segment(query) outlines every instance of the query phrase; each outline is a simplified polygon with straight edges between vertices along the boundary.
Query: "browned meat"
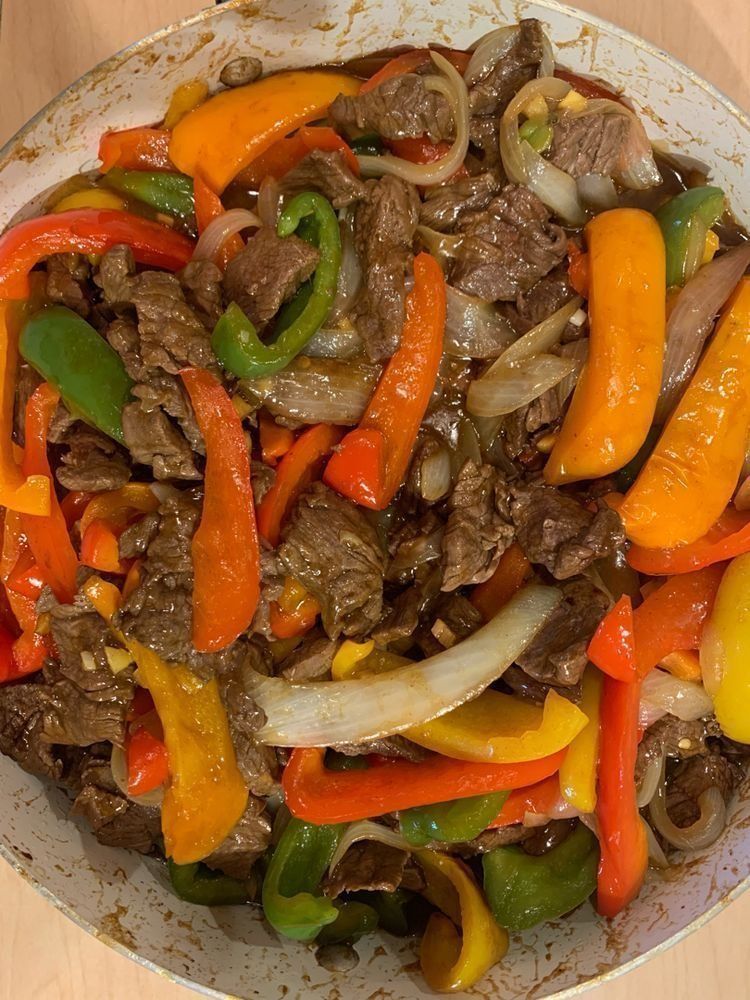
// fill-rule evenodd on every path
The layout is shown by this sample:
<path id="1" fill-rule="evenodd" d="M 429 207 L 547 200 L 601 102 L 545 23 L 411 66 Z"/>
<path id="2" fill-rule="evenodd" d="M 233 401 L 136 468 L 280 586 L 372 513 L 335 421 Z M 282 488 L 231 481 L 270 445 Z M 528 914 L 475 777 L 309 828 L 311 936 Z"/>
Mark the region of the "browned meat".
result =
<path id="1" fill-rule="evenodd" d="M 137 325 L 132 320 L 124 318 L 116 318 L 104 329 L 105 336 L 111 346 L 121 357 L 128 375 L 132 378 L 137 380 L 142 378 L 146 372 L 140 352 L 140 341 Z"/>
<path id="2" fill-rule="evenodd" d="M 579 682 L 587 664 L 587 646 L 599 623 L 608 610 L 608 599 L 584 578 L 566 584 L 561 588 L 565 598 L 516 662 L 525 672 L 538 681 L 571 688 Z"/>
<path id="3" fill-rule="evenodd" d="M 413 264 L 412 243 L 418 217 L 419 201 L 415 188 L 397 178 L 388 176 L 367 183 L 367 198 L 356 205 L 354 217 L 354 241 L 363 269 L 363 288 L 352 314 L 352 319 L 371 359 L 382 360 L 390 356 L 398 346 L 403 325 L 406 293 L 405 279 Z"/>
<path id="4" fill-rule="evenodd" d="M 491 115 L 481 116 L 472 115 L 470 119 L 470 141 L 473 147 L 481 153 L 481 166 L 485 169 L 502 169 L 499 145 L 499 133 L 500 117 Z"/>
<path id="5" fill-rule="evenodd" d="M 104 303 L 109 306 L 115 307 L 127 305 L 131 300 L 131 279 L 135 272 L 135 262 L 132 251 L 127 245 L 120 244 L 114 246 L 103 255 L 100 261 L 98 271 L 94 277 L 94 281 L 100 286 Z"/>
<path id="6" fill-rule="evenodd" d="M 263 71 L 263 64 L 258 58 L 251 56 L 238 56 L 226 64 L 222 69 L 219 77 L 221 84 L 229 88 L 246 85 L 253 82 L 261 76 Z"/>
<path id="7" fill-rule="evenodd" d="M 542 564 L 557 580 L 565 580 L 579 574 L 596 560 L 610 554 L 623 545 L 625 538 L 621 520 L 616 512 L 605 505 L 601 505 L 596 513 L 585 508 L 576 500 L 552 487 L 536 486 L 514 486 L 511 507 L 511 517 L 517 533 L 517 539 L 531 563 Z"/>
<path id="8" fill-rule="evenodd" d="M 233 743 L 239 768 L 252 794 L 260 796 L 269 794 L 277 784 L 278 772 L 278 763 L 275 752 L 272 748 L 258 742 L 255 734 L 266 722 L 264 713 L 256 704 L 249 692 L 249 681 L 254 673 L 269 674 L 270 668 L 259 648 L 251 643 L 245 643 L 234 664 L 227 670 L 222 671 L 219 676 L 220 691 L 227 713 Z"/>
<path id="9" fill-rule="evenodd" d="M 265 495 L 272 486 L 275 480 L 276 473 L 274 469 L 262 462 L 252 460 L 251 463 L 251 475 L 254 498 L 254 502 L 257 508 Z"/>
<path id="10" fill-rule="evenodd" d="M 526 700 L 538 704 L 543 704 L 550 690 L 554 689 L 560 695 L 576 703 L 580 702 L 581 694 L 581 683 L 567 687 L 563 687 L 537 680 L 528 674 L 520 666 L 512 665 L 503 673 L 502 682 L 510 688 L 513 693 Z"/>
<path id="11" fill-rule="evenodd" d="M 522 843 L 533 834 L 532 829 L 525 827 L 520 823 L 494 829 L 488 829 L 472 840 L 467 842 L 455 844 L 443 845 L 448 852 L 467 859 L 475 856 L 484 854 L 497 848 Z"/>
<path id="12" fill-rule="evenodd" d="M 386 605 L 381 621 L 371 633 L 371 637 L 379 644 L 386 645 L 411 638 L 418 629 L 421 617 L 435 600 L 439 592 L 441 576 L 439 571 L 429 573 L 425 582 L 418 581 L 400 592 Z"/>
<path id="13" fill-rule="evenodd" d="M 278 673 L 289 681 L 298 683 L 329 678 L 333 659 L 337 649 L 337 644 L 327 638 L 313 635 L 305 637 L 300 645 L 281 663 Z"/>
<path id="14" fill-rule="evenodd" d="M 636 769 L 636 781 L 638 781 L 650 763 L 664 754 L 669 758 L 686 759 L 709 752 L 705 739 L 712 734 L 706 720 L 683 721 L 672 715 L 667 714 L 649 727 L 639 745 Z"/>
<path id="15" fill-rule="evenodd" d="M 244 813 L 235 827 L 225 840 L 203 861 L 208 867 L 220 870 L 231 877 L 243 880 L 250 878 L 254 864 L 269 846 L 271 839 L 271 823 L 263 800 L 251 795 Z"/>
<path id="16" fill-rule="evenodd" d="M 286 194 L 291 195 L 310 190 L 318 191 L 331 202 L 335 209 L 341 209 L 365 197 L 367 189 L 364 182 L 354 176 L 341 152 L 316 149 L 312 151 L 285 175 L 280 183 L 280 189 Z"/>
<path id="17" fill-rule="evenodd" d="M 374 754 L 393 759 L 403 759 L 418 763 L 424 760 L 429 756 L 429 752 L 417 744 L 400 735 L 396 734 L 391 736 L 373 740 L 359 744 L 338 744 L 333 747 L 334 750 L 347 756 L 363 756 Z"/>
<path id="18" fill-rule="evenodd" d="M 195 465 L 193 452 L 187 440 L 161 408 L 146 409 L 140 400 L 124 405 L 122 419 L 124 440 L 135 462 L 151 466 L 156 480 L 178 479 L 185 480 L 194 480 L 202 478 Z"/>
<path id="19" fill-rule="evenodd" d="M 529 461 L 541 454 L 536 451 L 536 441 L 544 434 L 549 433 L 560 421 L 563 411 L 555 388 L 547 391 L 531 403 L 521 407 L 505 417 L 502 427 L 504 446 L 507 455 L 511 458 Z"/>
<path id="20" fill-rule="evenodd" d="M 213 262 L 205 260 L 192 261 L 178 274 L 187 302 L 202 323 L 211 330 L 223 312 L 222 293 L 222 272 Z"/>
<path id="21" fill-rule="evenodd" d="M 328 115 L 334 126 L 346 129 L 358 129 L 367 132 L 376 132 L 385 139 L 396 139 L 426 135 L 434 142 L 450 137 L 455 132 L 451 109 L 444 95 L 427 90 L 422 76 L 410 73 L 390 78 L 365 94 L 353 97 L 338 95 L 329 108 Z"/>
<path id="22" fill-rule="evenodd" d="M 450 232 L 464 213 L 485 210 L 504 185 L 495 172 L 486 172 L 473 177 L 465 178 L 455 182 L 429 188 L 420 209 L 419 222 L 423 225 L 440 232 Z"/>
<path id="23" fill-rule="evenodd" d="M 283 303 L 293 296 L 301 284 L 311 276 L 319 260 L 319 253 L 313 246 L 294 235 L 284 238 L 277 236 L 275 231 L 268 227 L 262 227 L 249 239 L 244 249 L 234 257 L 227 267 L 224 278 L 224 294 L 227 302 L 236 302 L 256 327 L 261 328 L 276 314 Z"/>
<path id="24" fill-rule="evenodd" d="M 666 791 L 666 806 L 671 819 L 677 826 L 682 828 L 690 826 L 700 818 L 700 807 L 697 801 L 703 793 L 712 787 L 717 787 L 727 804 L 738 784 L 742 773 L 738 766 L 716 752 L 707 755 L 695 756 L 678 764 L 668 780 Z"/>
<path id="25" fill-rule="evenodd" d="M 403 584 L 409 582 L 418 574 L 423 574 L 426 568 L 440 558 L 441 550 L 440 545 L 444 528 L 443 521 L 432 507 L 419 519 L 409 519 L 398 529 L 391 532 L 388 543 L 389 549 L 389 558 L 386 575 L 387 580 Z M 435 438 L 431 437 L 427 440 L 434 442 Z"/>
<path id="26" fill-rule="evenodd" d="M 343 634 L 349 636 L 366 634 L 379 620 L 382 608 L 384 556 L 374 527 L 360 508 L 338 496 L 321 484 L 315 484 L 299 501 L 284 531 L 284 540 L 279 550 L 279 556 L 288 574 L 298 580 L 320 603 L 323 626 L 331 639 Z"/>
<path id="27" fill-rule="evenodd" d="M 520 88 L 536 76 L 543 56 L 543 28 L 538 19 L 520 20 L 518 37 L 510 49 L 485 77 L 477 82 L 470 88 L 469 97 L 472 115 L 489 115 L 501 112 Z"/>
<path id="28" fill-rule="evenodd" d="M 97 839 L 104 845 L 134 850 L 144 854 L 150 853 L 156 846 L 161 834 L 160 812 L 157 808 L 144 807 L 124 797 L 119 791 L 113 779 L 109 762 L 108 748 L 102 746 L 80 763 L 80 788 L 71 811 L 73 815 L 81 815 L 89 822 Z"/>
<path id="29" fill-rule="evenodd" d="M 184 293 L 176 276 L 165 272 L 145 271 L 133 278 L 131 284 L 131 299 L 137 311 L 141 354 L 144 364 L 149 368 L 161 368 L 175 375 L 185 366 L 195 366 L 215 370 L 217 366 L 210 340 L 210 333 L 187 303 Z"/>
<path id="30" fill-rule="evenodd" d="M 79 254 L 71 253 L 51 255 L 47 260 L 46 297 L 54 303 L 68 307 L 86 318 L 90 311 L 90 303 L 85 287 L 90 275 L 91 268 L 87 260 Z"/>
<path id="31" fill-rule="evenodd" d="M 442 543 L 443 563 L 442 591 L 452 591 L 460 586 L 479 583 L 489 578 L 495 570 L 502 554 L 513 540 L 514 532 L 510 519 L 508 486 L 500 472 L 491 465 L 477 466 L 469 459 L 461 470 L 452 493 L 447 502 L 448 518 Z"/>
<path id="32" fill-rule="evenodd" d="M 17 684 L 0 686 L 0 753 L 12 758 L 26 771 L 32 774 L 59 780 L 63 773 L 63 761 L 56 747 L 50 745 L 43 737 L 44 717 L 49 705 L 49 690 L 46 684 L 28 682 Z"/>
<path id="33" fill-rule="evenodd" d="M 523 852 L 533 856 L 541 856 L 547 853 L 564 842 L 573 831 L 578 821 L 574 819 L 564 819 L 562 820 L 553 820 L 541 827 L 536 827 L 523 842 Z"/>
<path id="34" fill-rule="evenodd" d="M 121 559 L 130 559 L 143 556 L 154 539 L 158 531 L 160 521 L 158 513 L 151 513 L 146 515 L 124 530 L 119 539 L 119 554 Z"/>
<path id="35" fill-rule="evenodd" d="M 192 406 L 179 378 L 161 370 L 151 370 L 146 373 L 147 381 L 133 386 L 132 395 L 139 401 L 146 412 L 160 409 L 176 420 L 192 450 L 200 454 L 205 454 L 205 446 L 193 412 Z"/>
<path id="36" fill-rule="evenodd" d="M 109 437 L 78 421 L 62 435 L 61 441 L 66 447 L 61 456 L 61 462 L 56 471 L 56 478 L 67 490 L 97 492 L 118 489 L 131 479 L 131 470 L 124 454 Z"/>
<path id="37" fill-rule="evenodd" d="M 520 293 L 514 303 L 504 303 L 501 307 L 503 313 L 519 335 L 523 334 L 550 316 L 573 298 L 576 293 L 569 283 L 567 266 L 561 264 L 540 280 L 528 291 Z M 563 340 L 573 340 L 580 336 L 585 329 L 568 324 L 563 336 Z"/>
<path id="38" fill-rule="evenodd" d="M 627 139 L 630 126 L 629 120 L 622 115 L 610 114 L 594 114 L 578 118 L 567 115 L 561 115 L 554 127 L 549 159 L 558 167 L 576 178 L 592 173 L 609 176 L 614 172 L 623 145 Z"/>
<path id="39" fill-rule="evenodd" d="M 440 596 L 430 611 L 431 623 L 418 637 L 418 643 L 426 656 L 433 655 L 462 641 L 479 628 L 483 623 L 482 616 L 464 595 L 449 592 Z"/>
<path id="40" fill-rule="evenodd" d="M 324 893 L 333 899 L 345 892 L 366 891 L 380 891 L 393 892 L 401 885 L 408 856 L 407 853 L 376 841 L 359 841 L 351 846 L 344 856 L 324 882 Z"/>
<path id="41" fill-rule="evenodd" d="M 509 184 L 483 211 L 467 212 L 459 219 L 457 230 L 464 237 L 450 271 L 449 280 L 455 287 L 488 301 L 513 300 L 521 293 L 529 291 L 535 283 L 562 261 L 566 252 L 567 238 L 562 228 L 551 222 L 549 211 L 530 189 Z"/>

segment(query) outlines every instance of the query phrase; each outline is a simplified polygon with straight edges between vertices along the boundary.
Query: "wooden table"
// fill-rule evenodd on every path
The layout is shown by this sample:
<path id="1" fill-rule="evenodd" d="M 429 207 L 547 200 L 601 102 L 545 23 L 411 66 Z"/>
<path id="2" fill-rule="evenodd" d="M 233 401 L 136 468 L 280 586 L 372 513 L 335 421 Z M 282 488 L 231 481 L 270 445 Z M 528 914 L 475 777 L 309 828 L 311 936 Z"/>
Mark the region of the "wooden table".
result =
<path id="1" fill-rule="evenodd" d="M 0 38 L 0 144 L 61 89 L 105 57 L 156 28 L 190 14 L 207 5 L 199 0 L 4 0 Z M 190 993 L 127 961 L 78 929 L 33 892 L 10 868 L 0 862 L 0 939 L 3 943 L 0 965 L 0 1000 L 116 1000 L 136 995 L 141 1000 L 188 1000 Z M 750 107 L 750 3 L 741 0 L 578 0 L 578 6 L 614 21 L 670 51 L 746 107 Z M 592 994 L 598 1000 L 622 1000 L 634 996 L 664 1000 L 712 1000 L 750 997 L 750 950 L 747 945 L 747 929 L 750 925 L 750 893 L 699 932 L 644 967 Z"/>

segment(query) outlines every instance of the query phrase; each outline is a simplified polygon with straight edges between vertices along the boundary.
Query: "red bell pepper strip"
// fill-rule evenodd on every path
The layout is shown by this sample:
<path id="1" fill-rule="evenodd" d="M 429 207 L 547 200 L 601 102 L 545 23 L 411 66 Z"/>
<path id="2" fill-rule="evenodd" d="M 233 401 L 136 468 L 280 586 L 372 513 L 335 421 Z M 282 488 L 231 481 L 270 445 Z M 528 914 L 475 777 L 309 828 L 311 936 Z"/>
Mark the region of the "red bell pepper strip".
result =
<path id="1" fill-rule="evenodd" d="M 61 509 L 65 517 L 69 530 L 80 519 L 94 494 L 89 492 L 75 491 L 70 491 L 60 502 Z"/>
<path id="2" fill-rule="evenodd" d="M 193 596 L 193 645 L 200 652 L 220 650 L 231 643 L 250 625 L 257 606 L 260 581 L 260 558 L 251 481 L 250 458 L 240 419 L 228 395 L 217 379 L 205 369 L 189 368 L 180 372 L 206 445 L 205 489 L 201 521 L 191 543 L 195 578 Z"/>
<path id="3" fill-rule="evenodd" d="M 623 595 L 600 623 L 589 644 L 587 652 L 588 658 L 604 673 L 617 680 L 628 682 L 636 679 L 636 652 L 634 634 L 634 616 L 631 599 L 628 595 Z"/>
<path id="4" fill-rule="evenodd" d="M 258 529 L 263 538 L 275 547 L 280 541 L 282 526 L 297 497 L 320 473 L 323 461 L 341 439 L 342 433 L 338 428 L 323 423 L 309 428 L 300 435 L 280 462 L 273 485 L 264 496 L 258 508 Z"/>
<path id="5" fill-rule="evenodd" d="M 50 513 L 45 517 L 28 514 L 21 515 L 21 522 L 31 550 L 40 569 L 59 601 L 66 603 L 72 602 L 76 589 L 76 575 L 79 563 L 69 535 L 66 521 L 53 489 L 50 498 Z M 25 447 L 23 470 L 26 476 L 37 475 L 48 476 L 51 482 L 51 471 L 47 455 L 47 437 L 49 425 L 59 400 L 59 393 L 43 382 L 34 392 L 27 403 L 25 425 Z"/>
<path id="6" fill-rule="evenodd" d="M 255 188 L 267 177 L 281 178 L 298 164 L 311 150 L 336 151 L 341 152 L 350 170 L 358 177 L 360 172 L 359 162 L 351 148 L 333 128 L 326 126 L 302 126 L 292 135 L 281 138 L 271 146 L 238 175 L 237 182 Z"/>
<path id="7" fill-rule="evenodd" d="M 8 576 L 5 582 L 8 589 L 21 596 L 36 602 L 47 582 L 30 550 L 27 546 L 22 552 L 16 564 Z"/>
<path id="8" fill-rule="evenodd" d="M 194 199 L 196 220 L 199 234 L 203 232 L 212 221 L 223 214 L 225 210 L 220 197 L 209 187 L 199 173 L 194 179 Z M 239 234 L 234 234 L 227 238 L 217 252 L 215 263 L 224 270 L 231 259 L 245 247 L 243 241 Z"/>
<path id="9" fill-rule="evenodd" d="M 415 71 L 427 63 L 430 58 L 429 49 L 412 49 L 393 58 L 363 84 L 360 90 L 360 95 L 374 89 L 386 80 Z M 470 61 L 471 53 L 458 50 L 451 50 L 438 47 L 434 49 L 447 58 L 458 72 L 463 75 Z"/>
<path id="10" fill-rule="evenodd" d="M 600 722 L 600 758 L 598 793 L 596 809 L 601 853 L 598 875 L 597 909 L 604 917 L 615 917 L 638 893 L 644 880 L 648 859 L 646 837 L 636 800 L 635 767 L 638 743 L 641 684 L 637 682 L 626 683 L 604 676 Z"/>
<path id="11" fill-rule="evenodd" d="M 462 761 L 436 754 L 419 763 L 403 760 L 386 760 L 363 771 L 328 771 L 324 765 L 324 750 L 319 748 L 295 748 L 284 771 L 282 783 L 286 803 L 292 815 L 315 824 L 351 822 L 404 809 L 526 786 L 538 782 L 558 770 L 565 751 L 531 762 L 508 764 L 488 764 Z"/>
<path id="12" fill-rule="evenodd" d="M 52 644 L 49 636 L 30 631 L 24 631 L 13 643 L 13 673 L 8 679 L 13 680 L 28 676 L 42 669 L 45 660 L 51 653 Z"/>
<path id="13" fill-rule="evenodd" d="M 126 574 L 128 567 L 120 560 L 119 553 L 118 534 L 105 520 L 95 519 L 86 528 L 81 539 L 80 558 L 83 564 L 99 571 L 116 574 Z"/>
<path id="14" fill-rule="evenodd" d="M 0 238 L 0 299 L 26 299 L 29 294 L 29 272 L 44 258 L 53 254 L 69 252 L 99 255 L 119 243 L 130 245 L 137 262 L 176 271 L 189 263 L 193 249 L 193 242 L 185 236 L 155 222 L 118 210 L 75 209 L 68 211 L 32 218 L 15 225 Z"/>
<path id="15" fill-rule="evenodd" d="M 166 130 L 144 127 L 138 127 L 125 130 L 105 132 L 100 139 L 99 156 L 101 163 L 100 172 L 105 173 L 115 166 L 126 169 L 139 169 L 151 171 L 174 171 L 175 167 L 171 162 L 168 154 L 171 132 Z"/>
<path id="16" fill-rule="evenodd" d="M 21 521 L 21 515 L 17 512 L 8 509 L 5 514 L 2 550 L 0 557 L 0 573 L 11 609 L 20 630 L 34 632 L 37 618 L 34 599 L 20 594 L 7 586 L 12 574 L 21 559 L 26 558 L 30 551 Z"/>
<path id="17" fill-rule="evenodd" d="M 321 610 L 319 603 L 300 583 L 291 577 L 286 577 L 283 591 L 278 600 L 271 602 L 269 618 L 271 630 L 278 639 L 288 639 L 303 635 L 313 627 Z"/>
<path id="18" fill-rule="evenodd" d="M 632 544 L 626 556 L 631 566 L 640 572 L 654 576 L 687 573 L 720 562 L 725 561 L 750 551 L 750 512 L 741 512 L 732 507 L 728 507 L 706 535 L 691 544 L 669 549 L 650 549 Z"/>
<path id="19" fill-rule="evenodd" d="M 589 295 L 589 258 L 588 253 L 584 251 L 573 241 L 568 240 L 567 254 L 569 262 L 568 275 L 570 283 L 577 294 L 587 299 Z"/>
<path id="20" fill-rule="evenodd" d="M 493 575 L 487 580 L 473 588 L 469 600 L 487 622 L 494 617 L 498 612 L 520 588 L 530 571 L 530 563 L 517 543 L 513 543 L 503 554 Z"/>
<path id="21" fill-rule="evenodd" d="M 343 495 L 366 507 L 380 511 L 388 505 L 402 484 L 423 417 L 433 391 L 442 353 L 446 310 L 445 278 L 437 261 L 427 253 L 421 253 L 414 259 L 414 287 L 406 302 L 406 317 L 399 347 L 385 368 L 358 428 L 348 433 L 330 460 L 324 474 L 324 481 Z"/>
<path id="22" fill-rule="evenodd" d="M 388 146 L 395 155 L 412 163 L 421 164 L 433 163 L 443 158 L 451 150 L 451 143 L 444 141 L 433 143 L 428 136 L 424 135 L 419 137 L 410 137 L 388 141 Z M 462 164 L 448 180 L 453 181 L 470 177 L 466 166 Z"/>
<path id="23" fill-rule="evenodd" d="M 489 825 L 490 829 L 508 826 L 523 822 L 527 813 L 539 816 L 551 816 L 554 808 L 561 803 L 562 797 L 558 773 L 554 773 L 541 781 L 529 787 L 515 789 L 511 792 L 497 817 Z"/>
<path id="24" fill-rule="evenodd" d="M 139 727 L 129 734 L 126 745 L 126 752 L 128 776 L 128 794 L 135 796 L 145 794 L 165 784 L 169 776 L 169 759 L 167 749 L 163 741 L 158 739 L 144 727 Z"/>
<path id="25" fill-rule="evenodd" d="M 571 87 L 584 97 L 590 99 L 608 99 L 622 104 L 622 95 L 609 89 L 602 83 L 590 78 L 584 77 L 562 68 L 556 67 L 554 73 L 555 77 L 569 83 Z"/>
<path id="26" fill-rule="evenodd" d="M 259 414 L 259 435 L 263 462 L 269 465 L 275 465 L 277 460 L 285 455 L 294 444 L 294 435 L 292 431 L 277 424 L 273 417 L 264 411 Z"/>

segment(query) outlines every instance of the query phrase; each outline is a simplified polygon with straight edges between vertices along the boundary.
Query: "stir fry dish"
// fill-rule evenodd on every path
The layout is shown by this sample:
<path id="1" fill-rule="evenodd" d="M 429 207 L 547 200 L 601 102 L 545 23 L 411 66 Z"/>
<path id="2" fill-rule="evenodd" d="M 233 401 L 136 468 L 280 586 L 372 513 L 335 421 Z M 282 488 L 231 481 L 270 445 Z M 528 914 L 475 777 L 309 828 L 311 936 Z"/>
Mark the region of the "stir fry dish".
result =
<path id="1" fill-rule="evenodd" d="M 377 929 L 417 939 L 424 980 L 436 992 L 467 989 L 505 957 L 510 935 L 565 916 L 590 899 L 602 920 L 614 918 L 683 851 L 708 849 L 722 835 L 750 747 L 750 244 L 704 164 L 651 142 L 625 94 L 558 66 L 542 25 L 534 19 L 496 29 L 468 49 L 406 48 L 334 65 L 265 74 L 257 58 L 236 57 L 216 81 L 188 80 L 173 93 L 163 122 L 102 135 L 99 169 L 68 179 L 0 237 L 0 502 L 3 508 L 0 639 L 0 749 L 28 771 L 63 786 L 101 844 L 149 854 L 178 898 L 200 906 L 258 905 L 277 935 L 311 945 L 326 969 L 352 969 L 357 941 Z"/>

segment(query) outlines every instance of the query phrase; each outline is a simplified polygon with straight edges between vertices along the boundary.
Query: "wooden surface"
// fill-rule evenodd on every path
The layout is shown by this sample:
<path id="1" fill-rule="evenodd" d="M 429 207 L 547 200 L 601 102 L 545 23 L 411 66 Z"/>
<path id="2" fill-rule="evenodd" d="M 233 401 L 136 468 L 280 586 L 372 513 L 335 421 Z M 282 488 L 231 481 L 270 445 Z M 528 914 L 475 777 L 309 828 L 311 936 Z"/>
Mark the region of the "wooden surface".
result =
<path id="1" fill-rule="evenodd" d="M 157 28 L 195 12 L 207 4 L 198 0 L 3 0 L 0 31 L 0 144 L 57 92 L 108 55 Z M 0 862 L 0 939 L 3 943 L 0 965 L 0 1000 L 115 1000 L 135 996 L 142 1000 L 188 1000 L 191 994 L 124 959 L 82 932 L 34 893 L 10 868 Z M 746 107 L 750 105 L 750 6 L 746 0 L 580 0 L 578 6 L 618 23 L 673 53 Z M 750 997 L 750 951 L 746 943 L 750 917 L 750 893 L 699 932 L 639 970 L 590 994 L 596 1000 L 622 1000 L 634 996 L 664 1000 L 736 1000 Z"/>

